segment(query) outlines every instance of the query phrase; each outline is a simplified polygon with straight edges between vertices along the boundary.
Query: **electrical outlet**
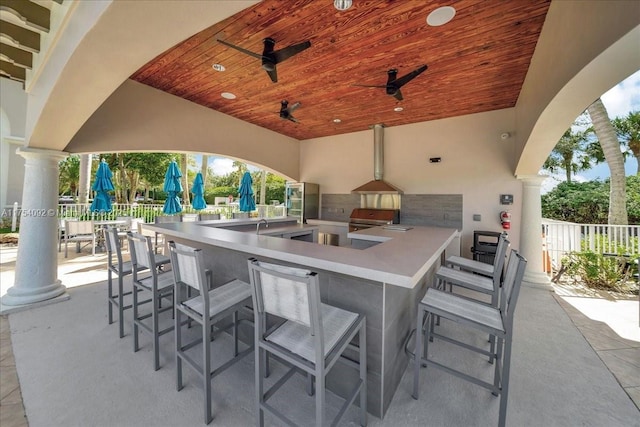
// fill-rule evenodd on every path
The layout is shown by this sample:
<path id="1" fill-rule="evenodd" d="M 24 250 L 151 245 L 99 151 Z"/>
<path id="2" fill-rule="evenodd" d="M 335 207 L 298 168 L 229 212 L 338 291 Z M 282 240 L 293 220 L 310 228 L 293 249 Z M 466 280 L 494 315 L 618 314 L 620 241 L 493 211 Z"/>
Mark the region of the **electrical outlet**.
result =
<path id="1" fill-rule="evenodd" d="M 473 214 L 473 221 L 481 221 L 481 215 L 479 214 Z"/>

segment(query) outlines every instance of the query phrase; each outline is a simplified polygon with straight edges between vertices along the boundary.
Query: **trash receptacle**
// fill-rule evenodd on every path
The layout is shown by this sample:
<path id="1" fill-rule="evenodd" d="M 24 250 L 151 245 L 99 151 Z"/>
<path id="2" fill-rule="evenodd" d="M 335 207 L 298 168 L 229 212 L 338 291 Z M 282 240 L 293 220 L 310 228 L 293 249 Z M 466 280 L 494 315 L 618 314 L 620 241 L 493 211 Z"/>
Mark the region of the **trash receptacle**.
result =
<path id="1" fill-rule="evenodd" d="M 471 249 L 474 260 L 493 265 L 498 243 L 501 232 L 483 231 L 474 231 L 474 243 Z"/>
<path id="2" fill-rule="evenodd" d="M 320 232 L 318 234 L 318 243 L 321 244 L 326 245 L 339 246 L 339 235 L 334 233 L 330 233 Z"/>

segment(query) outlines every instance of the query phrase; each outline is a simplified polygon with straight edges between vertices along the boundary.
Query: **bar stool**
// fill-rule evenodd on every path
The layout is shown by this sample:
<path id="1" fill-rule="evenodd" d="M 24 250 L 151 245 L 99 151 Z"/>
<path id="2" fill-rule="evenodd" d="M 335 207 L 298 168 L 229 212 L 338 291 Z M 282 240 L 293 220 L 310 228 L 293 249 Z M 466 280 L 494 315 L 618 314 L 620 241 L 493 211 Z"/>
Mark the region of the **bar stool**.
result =
<path id="1" fill-rule="evenodd" d="M 154 355 L 154 369 L 158 371 L 160 367 L 159 354 L 159 337 L 173 330 L 173 322 L 167 327 L 160 329 L 160 314 L 167 311 L 173 312 L 174 282 L 173 272 L 168 271 L 162 272 L 158 271 L 156 259 L 152 246 L 151 238 L 137 233 L 128 233 L 128 238 L 133 274 L 133 301 L 132 305 L 133 317 L 133 330 L 134 352 L 139 350 L 139 330 L 147 332 L 152 336 L 152 344 Z M 140 314 L 139 310 L 142 305 L 151 302 L 151 309 L 150 313 Z M 140 301 L 139 297 L 142 292 L 149 292 L 151 295 L 149 300 Z M 160 302 L 164 298 L 169 298 L 172 304 L 162 307 Z M 140 273 L 145 270 L 149 270 L 149 275 L 141 278 Z M 147 319 L 152 320 L 147 323 Z"/>
<path id="2" fill-rule="evenodd" d="M 175 281 L 175 336 L 177 383 L 178 392 L 183 388 L 182 373 L 182 361 L 186 362 L 202 379 L 204 384 L 204 420 L 207 425 L 213 419 L 211 407 L 211 380 L 216 376 L 240 360 L 253 350 L 253 345 L 240 352 L 239 347 L 238 326 L 245 319 L 239 319 L 239 312 L 250 302 L 251 292 L 249 284 L 237 279 L 211 290 L 212 272 L 204 269 L 202 250 L 171 242 L 168 243 Z M 232 328 L 234 343 L 233 357 L 211 371 L 211 350 L 210 346 L 212 325 L 216 324 L 228 317 L 232 317 L 232 323 L 219 327 L 221 331 Z M 183 345 L 181 325 L 185 323 L 182 319 L 183 315 L 201 325 L 201 338 Z M 200 364 L 186 352 L 198 344 L 202 345 L 203 360 Z M 196 297 L 188 298 L 185 291 L 192 288 L 200 292 Z"/>
<path id="3" fill-rule="evenodd" d="M 488 389 L 496 396 L 500 396 L 499 427 L 504 427 L 506 422 L 511 351 L 513 336 L 513 318 L 518 296 L 527 261 L 513 249 L 510 255 L 498 308 L 434 288 L 428 288 L 424 298 L 418 305 L 416 341 L 414 367 L 413 398 L 417 400 L 419 396 L 419 379 L 421 366 L 434 367 Z M 489 357 L 495 359 L 493 383 L 489 383 L 467 372 L 463 372 L 442 361 L 434 360 L 429 354 L 429 343 L 434 337 Z M 435 316 L 439 318 L 451 320 L 453 326 L 461 325 L 466 328 L 471 328 L 497 337 L 497 347 L 492 345 L 489 351 L 458 339 L 434 331 Z"/>
<path id="4" fill-rule="evenodd" d="M 105 241 L 108 257 L 107 256 L 108 270 L 108 314 L 109 324 L 113 324 L 113 307 L 118 307 L 119 334 L 120 338 L 124 337 L 124 326 L 123 322 L 124 314 L 124 310 L 131 308 L 131 305 L 124 305 L 124 297 L 131 294 L 131 292 L 124 292 L 123 287 L 123 281 L 124 277 L 132 274 L 132 261 L 123 261 L 122 250 L 117 227 L 110 227 L 104 230 Z M 164 265 L 170 262 L 169 257 L 159 255 L 155 257 L 156 266 Z M 117 293 L 113 293 L 113 274 L 118 275 L 118 286 Z"/>
<path id="5" fill-rule="evenodd" d="M 325 419 L 325 377 L 338 360 L 357 367 L 360 377 L 331 425 L 335 425 L 359 394 L 360 400 L 360 425 L 367 426 L 367 397 L 366 316 L 321 303 L 318 275 L 307 270 L 260 262 L 253 258 L 248 261 L 255 319 L 255 347 L 256 412 L 258 416 L 258 425 L 263 427 L 265 410 L 277 417 L 285 424 L 296 425 L 267 401 L 295 372 L 301 370 L 314 377 L 316 385 L 315 397 L 316 409 L 316 426 L 323 426 Z M 267 354 L 273 354 L 293 367 L 268 390 L 264 392 L 264 378 Z M 348 347 L 356 350 L 359 355 L 359 364 L 339 358 Z M 266 314 L 284 318 L 284 322 L 267 331 Z M 351 342 L 357 334 L 359 338 L 359 345 L 356 349 Z"/>

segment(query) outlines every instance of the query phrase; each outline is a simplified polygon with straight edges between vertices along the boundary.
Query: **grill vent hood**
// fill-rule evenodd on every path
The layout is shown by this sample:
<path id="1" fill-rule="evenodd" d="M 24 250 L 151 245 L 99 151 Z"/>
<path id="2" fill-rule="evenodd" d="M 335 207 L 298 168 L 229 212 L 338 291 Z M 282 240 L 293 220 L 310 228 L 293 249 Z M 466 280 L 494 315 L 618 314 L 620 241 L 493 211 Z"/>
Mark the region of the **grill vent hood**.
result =
<path id="1" fill-rule="evenodd" d="M 356 194 L 403 194 L 403 191 L 391 184 L 383 180 L 384 154 L 384 124 L 373 124 L 374 138 L 374 180 L 368 182 L 352 190 L 351 193 Z"/>

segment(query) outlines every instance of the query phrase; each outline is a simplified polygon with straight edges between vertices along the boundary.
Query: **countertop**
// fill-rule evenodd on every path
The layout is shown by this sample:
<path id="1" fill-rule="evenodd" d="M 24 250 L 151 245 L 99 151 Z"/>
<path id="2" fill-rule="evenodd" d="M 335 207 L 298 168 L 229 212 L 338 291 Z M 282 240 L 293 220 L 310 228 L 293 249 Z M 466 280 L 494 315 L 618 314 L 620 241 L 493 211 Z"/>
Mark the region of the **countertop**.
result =
<path id="1" fill-rule="evenodd" d="M 458 235 L 458 231 L 454 229 L 431 227 L 413 227 L 409 230 L 400 232 L 375 227 L 349 234 L 358 234 L 368 239 L 377 238 L 381 243 L 369 248 L 360 250 L 347 247 L 339 247 L 299 241 L 246 232 L 235 231 L 213 226 L 214 221 L 165 223 L 161 224 L 143 224 L 144 228 L 167 235 L 237 251 L 244 252 L 249 255 L 261 256 L 305 266 L 311 269 L 319 269 L 403 287 L 413 288 L 439 258 L 442 253 Z M 237 219 L 224 221 L 224 225 L 254 225 L 259 221 L 255 219 Z M 299 224 L 290 226 L 301 228 L 315 226 L 306 224 Z M 288 221 L 270 218 L 269 223 Z"/>

